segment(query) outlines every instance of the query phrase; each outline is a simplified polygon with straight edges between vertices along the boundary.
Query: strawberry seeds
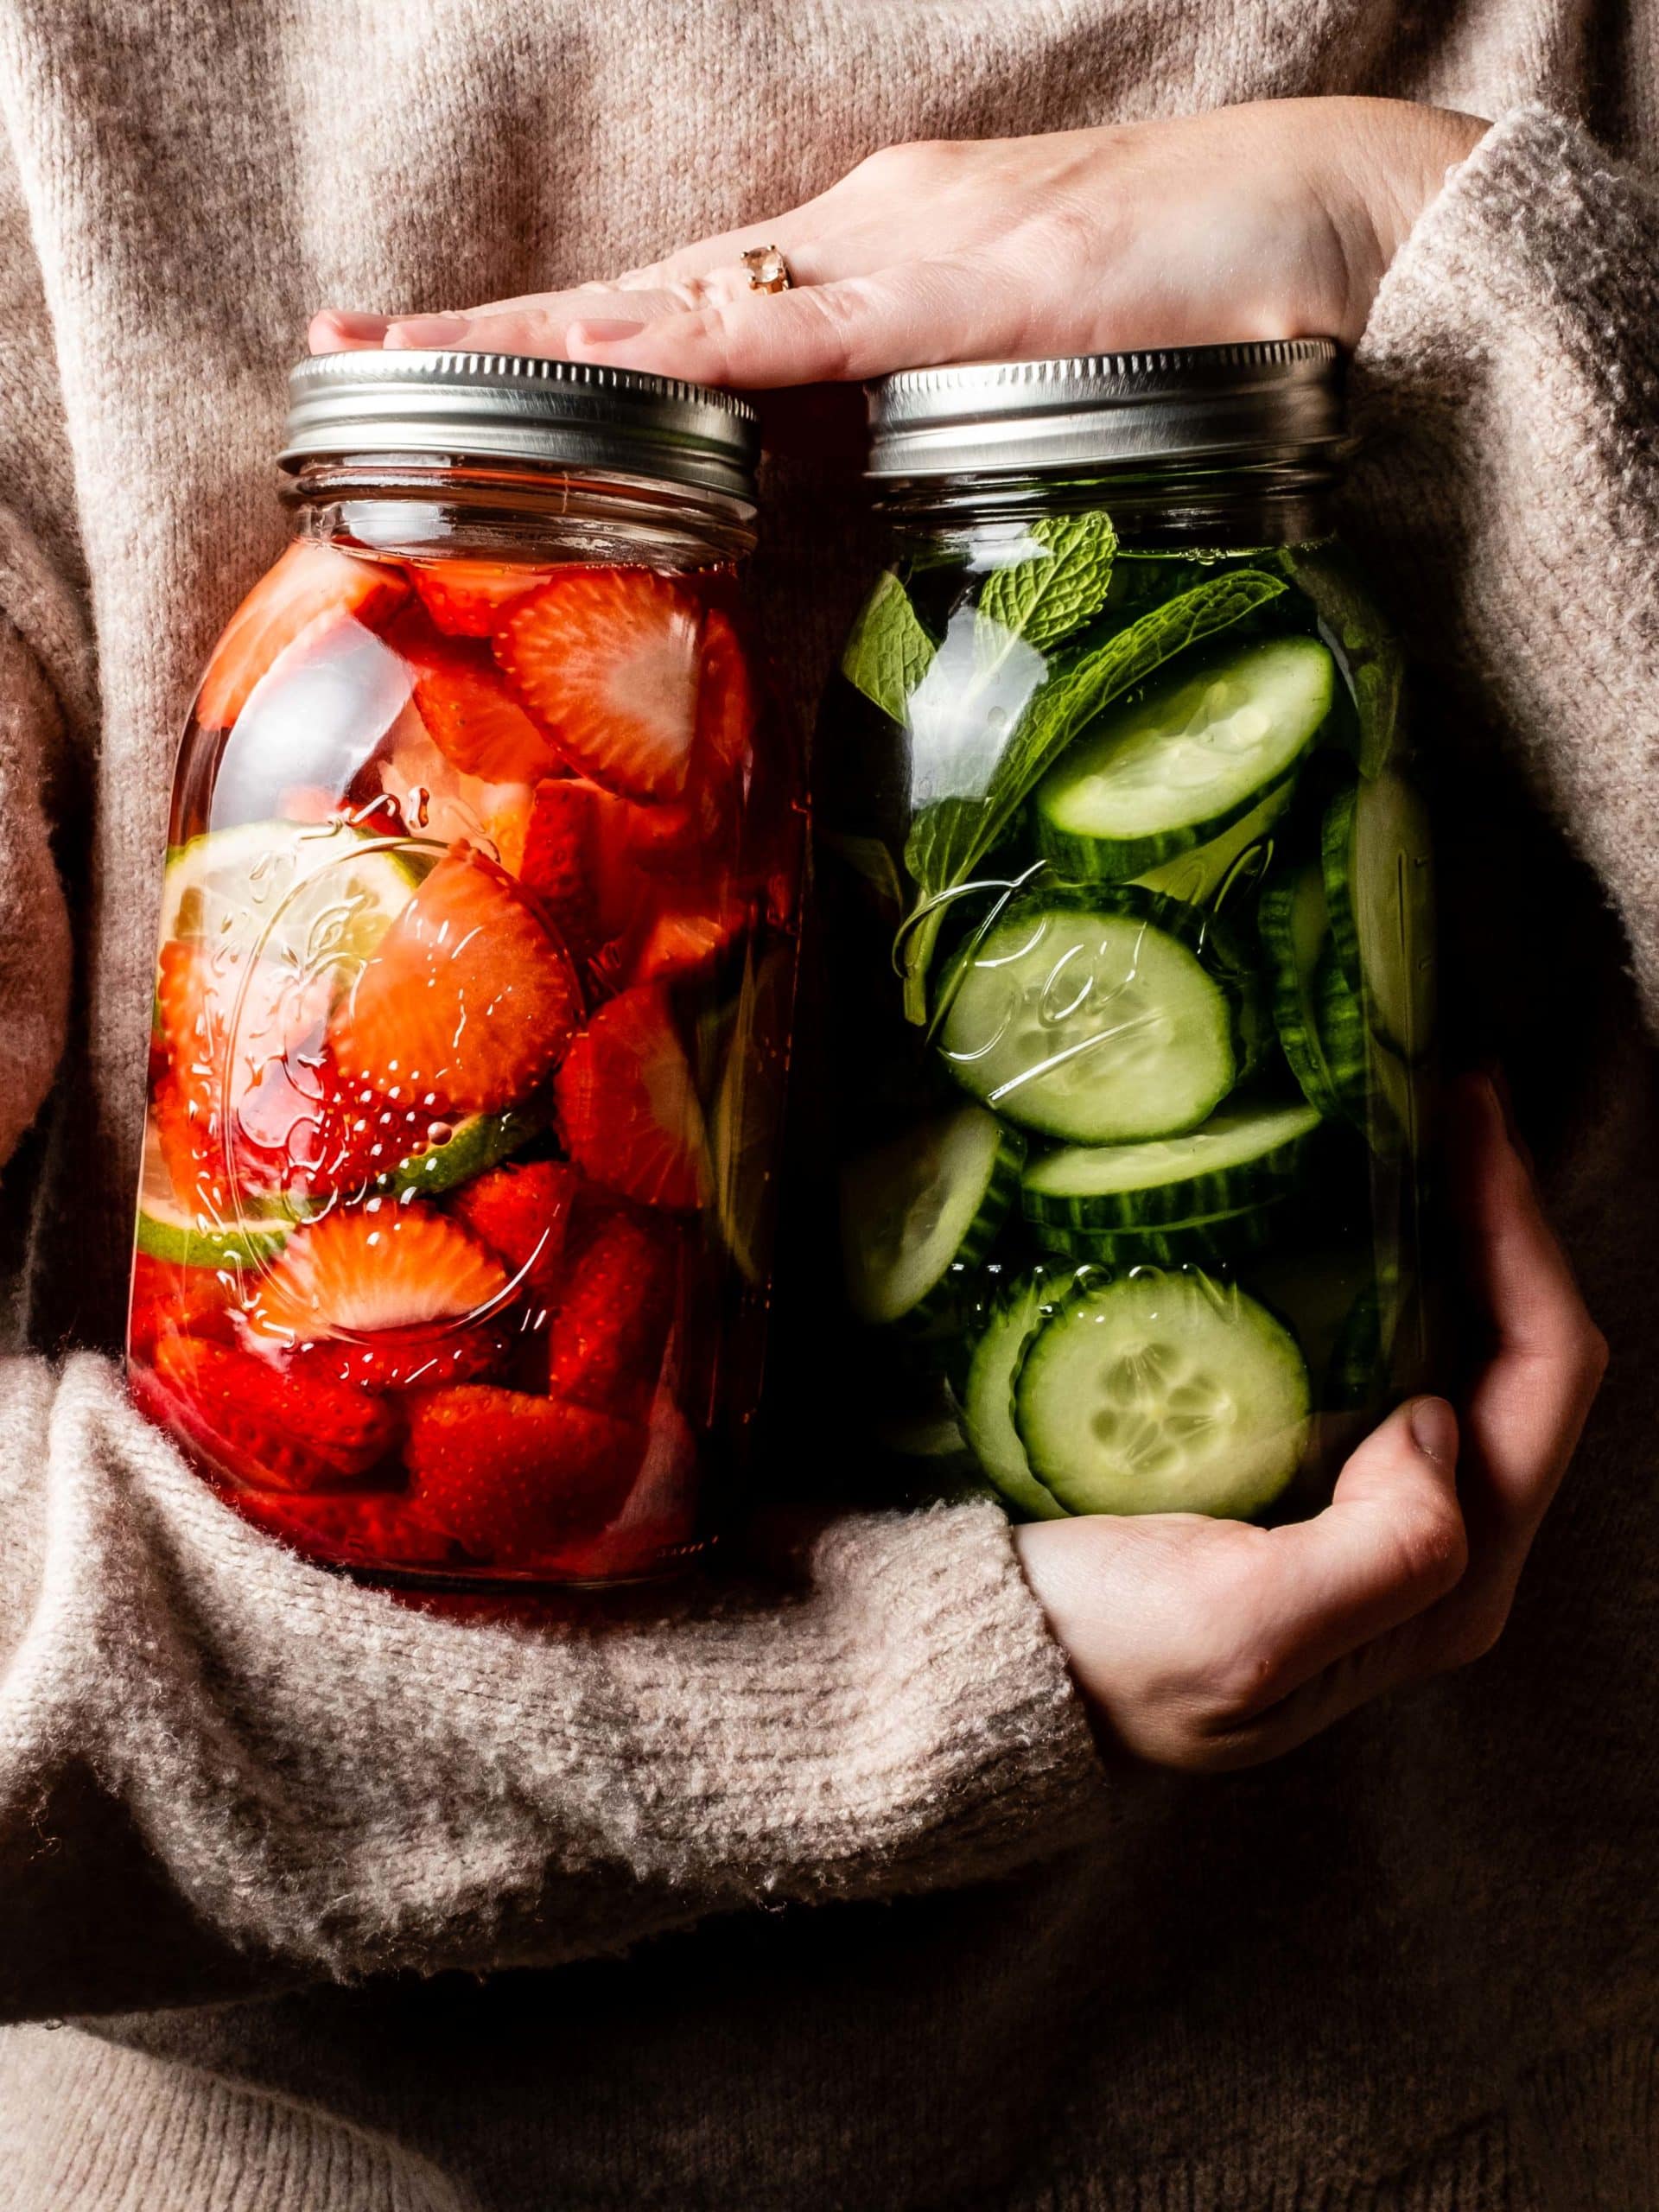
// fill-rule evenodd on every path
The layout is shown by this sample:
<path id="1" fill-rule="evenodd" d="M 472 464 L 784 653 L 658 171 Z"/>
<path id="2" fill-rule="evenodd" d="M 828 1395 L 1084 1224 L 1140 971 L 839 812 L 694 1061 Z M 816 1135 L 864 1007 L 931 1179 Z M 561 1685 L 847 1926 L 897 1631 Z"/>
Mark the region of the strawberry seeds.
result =
<path id="1" fill-rule="evenodd" d="M 181 759 L 164 894 L 129 1347 L 132 1396 L 245 1516 L 315 1560 L 376 1573 L 482 1581 L 601 1580 L 651 1571 L 697 1541 L 699 1461 L 753 1409 L 727 1402 L 728 1375 L 754 1371 L 735 1340 L 759 1321 L 752 1236 L 771 1166 L 754 1135 L 787 1044 L 775 994 L 757 985 L 791 927 L 794 808 L 757 753 L 754 694 L 720 567 L 685 574 L 476 552 L 395 561 L 302 537 L 232 616 L 207 670 Z"/>

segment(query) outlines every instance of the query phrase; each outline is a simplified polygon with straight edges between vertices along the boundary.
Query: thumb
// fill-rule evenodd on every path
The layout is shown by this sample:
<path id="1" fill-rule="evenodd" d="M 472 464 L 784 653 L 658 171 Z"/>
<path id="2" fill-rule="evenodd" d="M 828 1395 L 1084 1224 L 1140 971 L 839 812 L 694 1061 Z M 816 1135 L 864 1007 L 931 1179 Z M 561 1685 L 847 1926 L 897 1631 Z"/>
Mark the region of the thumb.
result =
<path id="1" fill-rule="evenodd" d="M 1281 1525 L 1270 1532 L 1276 1559 L 1276 1615 L 1287 1658 L 1273 1687 L 1280 1695 L 1373 1638 L 1415 1618 L 1455 1587 L 1467 1564 L 1467 1541 L 1456 1491 L 1457 1416 L 1446 1400 L 1431 1396 L 1414 1399 L 1398 1408 L 1363 1441 L 1344 1464 L 1328 1508 L 1307 1522 Z"/>

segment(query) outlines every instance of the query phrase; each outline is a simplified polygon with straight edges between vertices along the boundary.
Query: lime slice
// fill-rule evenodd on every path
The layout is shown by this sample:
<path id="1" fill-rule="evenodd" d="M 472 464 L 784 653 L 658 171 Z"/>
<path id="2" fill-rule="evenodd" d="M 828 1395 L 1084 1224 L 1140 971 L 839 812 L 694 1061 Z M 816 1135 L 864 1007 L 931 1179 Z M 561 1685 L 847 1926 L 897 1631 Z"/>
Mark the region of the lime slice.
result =
<path id="1" fill-rule="evenodd" d="M 305 974 L 363 964 L 415 890 L 432 856 L 404 841 L 368 837 L 346 823 L 303 823 L 276 820 L 246 823 L 200 836 L 170 852 L 164 875 L 161 939 L 203 939 L 238 957 L 277 957 Z"/>
<path id="2" fill-rule="evenodd" d="M 264 1266 L 282 1249 L 292 1224 L 287 1213 L 262 1214 L 250 1207 L 231 1222 L 208 1220 L 178 1202 L 162 1160 L 153 1128 L 146 1135 L 136 1236 L 137 1249 L 152 1259 L 169 1264 L 222 1269 Z"/>
<path id="3" fill-rule="evenodd" d="M 457 1120 L 448 1138 L 409 1157 L 380 1179 L 380 1185 L 403 1198 L 442 1196 L 506 1159 L 547 1125 L 548 1112 L 537 1105 L 493 1114 L 476 1114 Z"/>

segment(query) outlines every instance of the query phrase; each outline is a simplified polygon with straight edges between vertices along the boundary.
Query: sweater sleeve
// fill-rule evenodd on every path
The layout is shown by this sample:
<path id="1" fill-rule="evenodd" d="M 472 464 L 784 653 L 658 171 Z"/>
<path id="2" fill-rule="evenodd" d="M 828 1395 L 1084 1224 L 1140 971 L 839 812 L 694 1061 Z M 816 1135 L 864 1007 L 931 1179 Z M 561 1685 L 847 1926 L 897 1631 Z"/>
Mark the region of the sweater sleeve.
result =
<path id="1" fill-rule="evenodd" d="M 1080 1703 L 1016 1562 L 1004 1517 L 988 1505 L 839 1518 L 800 1546 L 786 1582 L 586 1603 L 562 1617 L 458 1618 L 326 1576 L 242 1524 L 131 1409 L 107 1363 L 81 1354 L 58 1377 L 33 1360 L 0 1365 L 0 2019 L 181 2002 L 288 1980 L 543 1963 L 605 1952 L 712 1913 L 772 1901 L 870 1897 L 987 1878 L 1080 1838 L 1100 1819 L 1103 1781 Z"/>
<path id="2" fill-rule="evenodd" d="M 92 690 L 81 591 L 73 536 L 70 472 L 48 309 L 30 239 L 27 206 L 4 140 L 0 135 L 0 1171 L 41 1108 L 63 1050 L 73 965 L 69 923 L 52 841 L 52 819 L 67 786 L 72 728 L 90 726 Z"/>
<path id="3" fill-rule="evenodd" d="M 1351 485 L 1356 514 L 1384 553 L 1377 571 L 1412 579 L 1406 617 L 1422 672 L 1503 730 L 1539 801 L 1558 821 L 1621 918 L 1649 1020 L 1659 1027 L 1659 840 L 1653 832 L 1659 772 L 1659 191 L 1651 179 L 1612 160 L 1579 129 L 1534 106 L 1503 118 L 1449 180 L 1397 257 L 1381 289 L 1354 364 L 1351 413 L 1364 445 Z"/>

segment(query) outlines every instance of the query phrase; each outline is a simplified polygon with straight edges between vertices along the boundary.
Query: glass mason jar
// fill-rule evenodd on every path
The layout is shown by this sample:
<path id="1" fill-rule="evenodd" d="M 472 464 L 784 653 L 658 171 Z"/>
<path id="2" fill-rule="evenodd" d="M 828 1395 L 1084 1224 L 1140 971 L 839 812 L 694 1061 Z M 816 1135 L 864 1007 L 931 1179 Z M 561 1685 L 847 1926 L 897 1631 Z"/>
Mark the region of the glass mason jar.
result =
<path id="1" fill-rule="evenodd" d="M 904 373 L 872 390 L 872 466 L 893 546 L 827 696 L 815 760 L 814 807 L 840 1156 L 840 1243 L 865 1442 L 950 1479 L 971 1471 L 1023 1516 L 1189 1510 L 1243 1519 L 1316 1509 L 1342 1453 L 1424 1370 L 1423 1232 L 1435 963 L 1428 831 L 1402 725 L 1398 650 L 1332 536 L 1328 505 L 1343 440 L 1337 349 L 1301 341 Z"/>
<path id="2" fill-rule="evenodd" d="M 283 464 L 294 542 L 235 613 L 213 653 L 178 754 L 166 860 L 128 1351 L 132 1395 L 232 1506 L 316 1560 L 380 1577 L 450 1584 L 594 1581 L 648 1574 L 694 1553 L 707 1535 L 706 1478 L 739 1458 L 758 1398 L 774 1165 L 793 995 L 801 798 L 795 762 L 763 717 L 743 639 L 738 575 L 753 539 L 755 419 L 741 401 L 658 379 L 499 356 L 356 354 L 309 361 L 294 372 Z"/>

